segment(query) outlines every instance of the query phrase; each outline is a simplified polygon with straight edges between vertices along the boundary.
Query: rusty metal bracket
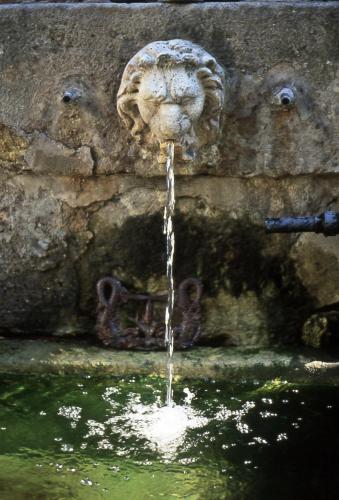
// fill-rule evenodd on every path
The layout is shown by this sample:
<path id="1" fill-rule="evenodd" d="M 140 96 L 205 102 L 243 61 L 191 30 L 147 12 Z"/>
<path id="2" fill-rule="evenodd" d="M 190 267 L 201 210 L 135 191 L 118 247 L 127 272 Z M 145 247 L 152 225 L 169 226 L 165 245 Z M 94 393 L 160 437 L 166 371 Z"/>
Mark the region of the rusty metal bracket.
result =
<path id="1" fill-rule="evenodd" d="M 96 286 L 97 296 L 97 313 L 96 332 L 97 336 L 104 346 L 120 349 L 141 349 L 154 350 L 165 349 L 165 325 L 163 319 L 159 320 L 155 319 L 154 307 L 156 303 L 167 304 L 167 294 L 160 295 L 138 294 L 130 293 L 116 278 L 106 277 L 99 280 Z M 175 308 L 175 316 L 181 316 L 181 321 L 173 328 L 174 340 L 175 349 L 187 349 L 195 344 L 201 333 L 201 309 L 200 305 L 202 293 L 202 284 L 198 279 L 188 278 L 179 285 L 176 295 Z M 141 316 L 137 313 L 135 318 L 127 317 L 128 321 L 134 326 L 123 326 L 122 315 L 123 307 L 129 302 L 145 305 L 143 314 Z"/>

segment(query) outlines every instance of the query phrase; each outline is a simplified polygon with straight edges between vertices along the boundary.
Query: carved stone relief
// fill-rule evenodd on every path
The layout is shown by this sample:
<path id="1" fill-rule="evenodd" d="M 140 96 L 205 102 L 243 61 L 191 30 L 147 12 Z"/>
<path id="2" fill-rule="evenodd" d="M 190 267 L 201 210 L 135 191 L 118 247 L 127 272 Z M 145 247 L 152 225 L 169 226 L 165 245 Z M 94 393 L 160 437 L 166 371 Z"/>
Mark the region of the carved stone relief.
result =
<path id="1" fill-rule="evenodd" d="M 131 59 L 125 68 L 118 94 L 117 108 L 120 116 L 134 137 L 142 144 L 151 144 L 158 143 L 160 147 L 160 161 L 164 161 L 161 152 L 169 141 L 174 141 L 177 159 L 184 161 L 192 160 L 201 146 L 215 142 L 219 130 L 221 113 L 223 108 L 225 80 L 224 71 L 214 58 L 199 46 L 188 41 L 179 40 L 159 41 L 148 44 Z"/>

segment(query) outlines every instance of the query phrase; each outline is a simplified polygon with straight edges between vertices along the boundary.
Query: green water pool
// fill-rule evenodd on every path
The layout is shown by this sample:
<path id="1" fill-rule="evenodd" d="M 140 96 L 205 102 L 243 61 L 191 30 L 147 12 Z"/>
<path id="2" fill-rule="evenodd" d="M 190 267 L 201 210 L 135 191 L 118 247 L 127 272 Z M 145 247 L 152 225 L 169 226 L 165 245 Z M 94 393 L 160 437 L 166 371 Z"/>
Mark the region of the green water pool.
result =
<path id="1" fill-rule="evenodd" d="M 108 499 L 133 500 L 168 498 L 201 499 L 337 499 L 339 495 L 339 388 L 334 386 L 296 385 L 280 379 L 265 381 L 245 380 L 235 383 L 206 380 L 176 382 L 174 388 L 175 406 L 169 411 L 162 408 L 165 392 L 165 382 L 159 378 L 145 377 L 111 378 L 72 377 L 2 376 L 0 387 L 0 499 Z"/>

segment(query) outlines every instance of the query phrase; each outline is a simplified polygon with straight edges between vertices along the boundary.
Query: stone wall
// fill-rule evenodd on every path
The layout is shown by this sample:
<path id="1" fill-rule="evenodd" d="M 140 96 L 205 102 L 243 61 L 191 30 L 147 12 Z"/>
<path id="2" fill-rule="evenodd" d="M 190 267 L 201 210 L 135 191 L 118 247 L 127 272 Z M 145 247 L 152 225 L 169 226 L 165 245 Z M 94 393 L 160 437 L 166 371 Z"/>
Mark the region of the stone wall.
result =
<path id="1" fill-rule="evenodd" d="M 197 275 L 204 281 L 204 341 L 214 343 L 256 345 L 299 338 L 302 324 L 317 308 L 339 303 L 339 237 L 327 239 L 320 235 L 296 236 L 265 236 L 262 226 L 266 216 L 311 214 L 339 208 L 339 2 L 241 2 L 235 3 L 163 4 L 25 4 L 0 6 L 0 288 L 0 332 L 5 335 L 43 333 L 59 335 L 85 332 L 92 336 L 95 313 L 95 282 L 109 273 L 121 278 L 130 289 L 157 292 L 165 289 L 164 239 L 161 231 L 165 189 L 164 170 L 157 165 L 156 156 L 140 148 L 122 125 L 116 110 L 116 96 L 125 64 L 140 49 L 150 41 L 183 38 L 200 44 L 226 68 L 228 90 L 219 144 L 201 150 L 198 159 L 188 166 L 176 168 L 177 213 L 176 279 Z M 285 110 L 274 101 L 273 92 L 277 85 L 292 84 L 299 92 L 296 105 Z M 82 97 L 73 104 L 61 101 L 65 90 L 73 86 L 81 89 Z"/>

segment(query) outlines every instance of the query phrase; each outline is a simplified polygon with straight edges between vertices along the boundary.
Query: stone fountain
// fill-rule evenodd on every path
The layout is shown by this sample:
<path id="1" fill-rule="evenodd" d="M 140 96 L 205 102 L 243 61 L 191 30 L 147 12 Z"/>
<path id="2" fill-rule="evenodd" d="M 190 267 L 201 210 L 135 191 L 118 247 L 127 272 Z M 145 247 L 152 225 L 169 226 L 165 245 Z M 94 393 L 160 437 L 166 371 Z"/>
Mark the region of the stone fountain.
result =
<path id="1" fill-rule="evenodd" d="M 163 208 L 166 202 L 165 175 L 166 143 L 174 142 L 176 193 L 176 284 L 191 276 L 204 280 L 202 343 L 214 345 L 267 346 L 274 342 L 290 342 L 299 339 L 302 326 L 317 308 L 327 308 L 339 302 L 339 259 L 337 237 L 325 238 L 310 234 L 266 237 L 261 223 L 266 216 L 319 214 L 328 211 L 338 212 L 338 100 L 339 76 L 337 44 L 339 19 L 338 2 L 265 1 L 261 2 L 173 3 L 19 3 L 0 6 L 0 222 L 1 282 L 0 334 L 4 336 L 43 336 L 93 335 L 95 322 L 95 285 L 102 276 L 118 277 L 130 294 L 162 295 L 167 290 L 166 263 L 163 258 Z M 176 70 L 166 68 L 175 61 Z M 119 92 L 119 109 L 115 103 Z"/>

